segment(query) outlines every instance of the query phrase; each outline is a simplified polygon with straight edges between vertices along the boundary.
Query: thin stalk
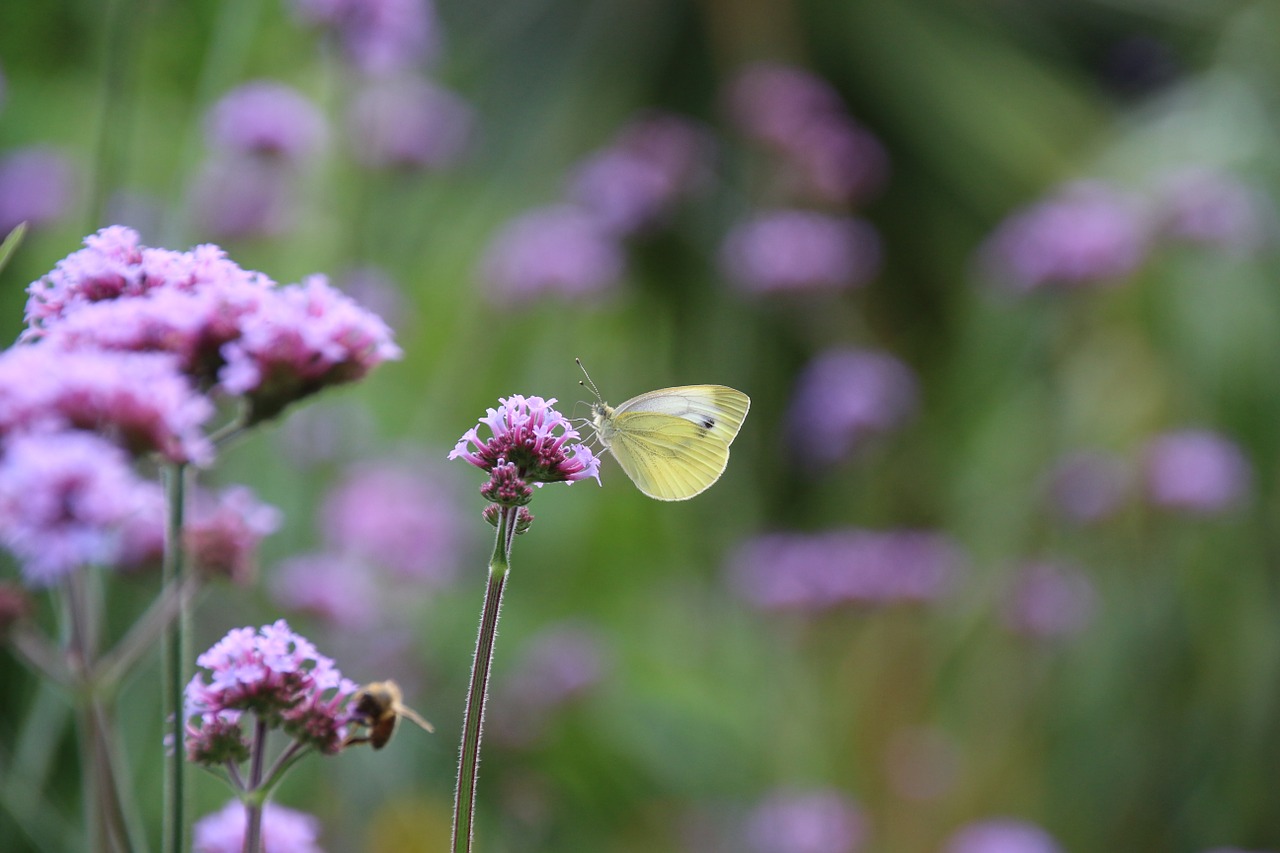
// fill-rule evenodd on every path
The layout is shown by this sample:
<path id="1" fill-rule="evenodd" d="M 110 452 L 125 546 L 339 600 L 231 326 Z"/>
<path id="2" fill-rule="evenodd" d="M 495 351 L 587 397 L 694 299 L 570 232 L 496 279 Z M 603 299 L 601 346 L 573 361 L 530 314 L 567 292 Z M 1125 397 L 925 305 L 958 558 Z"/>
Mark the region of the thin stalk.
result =
<path id="1" fill-rule="evenodd" d="M 246 819 L 244 846 L 244 853 L 261 853 L 262 822 L 264 805 L 264 798 L 259 791 L 263 778 L 267 733 L 267 726 L 264 720 L 259 717 L 256 723 L 254 741 L 252 751 L 249 787 L 249 796 L 245 799 Z"/>
<path id="2" fill-rule="evenodd" d="M 165 824 L 162 849 L 168 853 L 180 853 L 186 849 L 185 803 L 186 795 L 184 780 L 185 763 L 183 705 L 184 676 L 188 630 L 190 616 L 189 599 L 183 599 L 169 628 L 164 646 L 164 694 L 161 702 L 170 722 L 171 751 L 167 758 L 165 778 Z M 162 573 L 165 587 L 181 589 L 184 581 L 185 559 L 182 537 L 185 516 L 186 468 L 183 463 L 171 463 L 164 468 L 167 510 Z"/>
<path id="3" fill-rule="evenodd" d="M 510 553 L 517 515 L 517 508 L 503 506 L 498 523 L 493 555 L 490 560 L 488 583 L 483 607 L 464 718 L 455 800 L 452 843 L 453 853 L 470 853 L 473 842 L 475 798 L 485 702 L 502 598 L 510 563 Z"/>
<path id="4" fill-rule="evenodd" d="M 200 587 L 199 579 L 187 576 L 176 584 L 166 584 L 159 596 L 114 647 L 100 658 L 95 665 L 93 678 L 100 695 L 106 697 L 114 694 L 144 655 L 150 652 L 183 610 L 189 607 Z"/>

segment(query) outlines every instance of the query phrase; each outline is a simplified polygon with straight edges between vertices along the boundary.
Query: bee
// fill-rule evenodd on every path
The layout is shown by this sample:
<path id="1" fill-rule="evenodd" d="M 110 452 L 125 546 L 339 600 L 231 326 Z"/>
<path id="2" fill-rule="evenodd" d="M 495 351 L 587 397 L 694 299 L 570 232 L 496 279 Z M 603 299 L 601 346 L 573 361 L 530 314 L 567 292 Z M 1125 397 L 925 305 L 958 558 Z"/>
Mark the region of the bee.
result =
<path id="1" fill-rule="evenodd" d="M 387 744 L 395 732 L 400 717 L 405 717 L 428 732 L 434 732 L 433 726 L 411 708 L 403 704 L 400 686 L 395 681 L 388 680 L 369 684 L 360 688 L 353 697 L 355 709 L 353 717 L 355 724 L 366 730 L 367 734 L 347 737 L 346 746 L 369 742 L 374 750 L 379 750 Z"/>

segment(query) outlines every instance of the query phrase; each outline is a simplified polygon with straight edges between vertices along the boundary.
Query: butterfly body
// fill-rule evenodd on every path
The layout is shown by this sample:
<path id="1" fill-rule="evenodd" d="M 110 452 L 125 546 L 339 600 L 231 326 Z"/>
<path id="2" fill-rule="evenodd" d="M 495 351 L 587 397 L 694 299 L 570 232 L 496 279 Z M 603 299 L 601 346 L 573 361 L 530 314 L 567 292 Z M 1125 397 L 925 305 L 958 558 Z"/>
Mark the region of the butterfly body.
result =
<path id="1" fill-rule="evenodd" d="M 629 477 L 644 494 L 659 500 L 672 501 L 689 499 L 704 491 L 717 481 L 727 466 L 730 445 L 738 433 L 750 406 L 750 399 L 740 391 L 722 385 L 693 385 L 660 389 L 634 397 L 615 408 L 600 400 L 592 405 L 591 423 L 602 445 L 609 450 Z"/>

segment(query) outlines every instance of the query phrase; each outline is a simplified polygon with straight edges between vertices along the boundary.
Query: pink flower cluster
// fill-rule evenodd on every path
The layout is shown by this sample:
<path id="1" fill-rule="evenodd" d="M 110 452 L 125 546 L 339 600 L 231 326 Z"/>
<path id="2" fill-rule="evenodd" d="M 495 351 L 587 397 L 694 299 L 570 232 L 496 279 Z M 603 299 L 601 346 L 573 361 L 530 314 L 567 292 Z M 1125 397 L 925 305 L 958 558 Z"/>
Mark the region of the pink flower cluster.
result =
<path id="1" fill-rule="evenodd" d="M 261 833 L 262 849 L 268 853 L 324 853 L 318 842 L 321 827 L 318 819 L 309 814 L 281 806 L 269 801 L 263 807 Z M 196 853 L 243 853 L 246 825 L 246 807 L 240 800 L 231 800 L 222 809 L 200 819 L 193 827 L 193 848 Z"/>
<path id="2" fill-rule="evenodd" d="M 580 435 L 561 414 L 552 407 L 556 400 L 514 395 L 500 399 L 500 409 L 487 409 L 487 416 L 464 434 L 448 458 L 460 458 L 490 473 L 503 462 L 515 465 L 521 478 L 532 483 L 572 482 L 590 477 L 599 478 L 599 460 L 585 444 L 573 443 Z M 487 427 L 492 435 L 488 438 L 481 438 L 479 426 Z"/>
<path id="3" fill-rule="evenodd" d="M 270 729 L 280 728 L 299 743 L 330 754 L 342 748 L 350 718 L 346 710 L 347 700 L 358 687 L 342 676 L 332 660 L 319 654 L 311 642 L 290 630 L 284 619 L 256 630 L 248 627 L 233 630 L 196 660 L 207 672 L 196 674 L 186 688 L 187 754 L 192 762 L 213 765 L 242 760 L 249 754 L 250 743 L 240 725 L 243 714 L 250 711 Z"/>

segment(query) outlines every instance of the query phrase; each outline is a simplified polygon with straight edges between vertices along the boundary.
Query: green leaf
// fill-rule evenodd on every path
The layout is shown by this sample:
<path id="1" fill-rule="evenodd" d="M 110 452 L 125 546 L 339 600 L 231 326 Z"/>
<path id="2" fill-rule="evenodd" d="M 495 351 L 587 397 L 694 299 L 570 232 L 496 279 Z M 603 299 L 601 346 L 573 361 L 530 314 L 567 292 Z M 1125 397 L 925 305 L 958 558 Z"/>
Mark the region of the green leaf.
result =
<path id="1" fill-rule="evenodd" d="M 3 270 L 25 235 L 28 225 L 24 222 L 18 225 L 11 231 L 0 245 L 0 271 L 4 271 Z"/>

